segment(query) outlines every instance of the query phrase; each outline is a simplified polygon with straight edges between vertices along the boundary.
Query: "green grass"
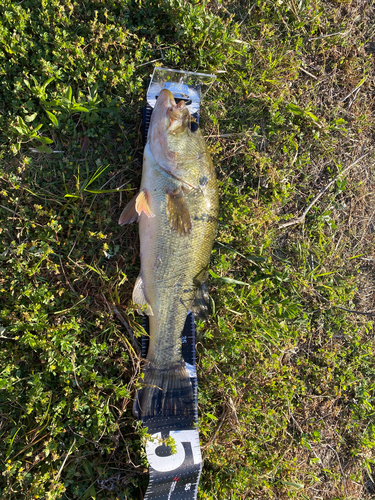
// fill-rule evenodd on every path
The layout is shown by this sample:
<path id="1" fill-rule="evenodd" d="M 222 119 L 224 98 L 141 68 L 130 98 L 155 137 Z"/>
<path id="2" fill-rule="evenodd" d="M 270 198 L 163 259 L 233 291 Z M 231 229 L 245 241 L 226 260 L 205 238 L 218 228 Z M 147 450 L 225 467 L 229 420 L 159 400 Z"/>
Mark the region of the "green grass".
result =
<path id="1" fill-rule="evenodd" d="M 375 342 L 373 336 L 374 259 L 372 215 L 375 207 L 373 171 L 373 54 L 368 49 L 374 29 L 373 7 L 366 3 L 312 0 L 234 2 L 132 1 L 5 0 L 0 8 L 0 497 L 6 499 L 140 499 L 148 484 L 147 462 L 144 450 L 145 432 L 130 414 L 140 363 L 128 333 L 112 310 L 116 307 L 138 336 L 141 324 L 130 298 L 139 267 L 137 226 L 121 227 L 116 224 L 122 208 L 139 186 L 142 162 L 141 107 L 145 101 L 145 85 L 154 65 L 218 74 L 218 79 L 203 102 L 201 124 L 217 168 L 220 190 L 220 224 L 212 257 L 209 284 L 213 310 L 209 322 L 197 324 L 200 432 L 204 463 L 198 498 L 207 500 L 284 499 L 364 500 L 375 495 L 374 450 Z M 283 224 L 298 217 L 332 179 L 365 152 L 370 154 L 337 181 L 312 207 L 303 223 L 282 228 Z"/>

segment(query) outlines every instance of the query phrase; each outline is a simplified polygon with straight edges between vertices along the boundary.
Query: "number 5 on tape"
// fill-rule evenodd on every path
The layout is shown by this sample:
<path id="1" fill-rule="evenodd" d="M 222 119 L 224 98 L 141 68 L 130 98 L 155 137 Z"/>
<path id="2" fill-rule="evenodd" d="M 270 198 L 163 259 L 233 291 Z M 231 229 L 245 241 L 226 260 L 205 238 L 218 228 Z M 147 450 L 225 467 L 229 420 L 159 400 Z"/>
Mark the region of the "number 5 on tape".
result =
<path id="1" fill-rule="evenodd" d="M 192 459 L 194 465 L 198 465 L 202 462 L 202 458 L 199 441 L 199 435 L 198 430 L 195 429 L 191 430 L 173 430 L 169 431 L 169 436 L 174 439 L 176 452 L 167 456 L 158 455 L 157 450 L 161 445 L 162 440 L 161 431 L 151 435 L 152 439 L 147 442 L 146 447 L 146 452 L 150 465 L 155 471 L 162 472 L 170 472 L 180 467 L 184 464 L 186 457 L 186 453 L 184 444 L 191 447 Z"/>

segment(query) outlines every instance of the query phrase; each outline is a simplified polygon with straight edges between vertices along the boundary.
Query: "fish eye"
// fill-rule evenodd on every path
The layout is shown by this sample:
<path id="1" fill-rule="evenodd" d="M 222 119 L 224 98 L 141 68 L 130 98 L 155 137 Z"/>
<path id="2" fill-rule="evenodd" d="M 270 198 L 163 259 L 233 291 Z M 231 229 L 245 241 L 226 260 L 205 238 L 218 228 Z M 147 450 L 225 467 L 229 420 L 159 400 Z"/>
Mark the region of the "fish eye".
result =
<path id="1" fill-rule="evenodd" d="M 193 121 L 192 120 L 189 124 L 189 125 L 191 132 L 196 132 L 198 130 L 199 126 L 197 122 Z"/>

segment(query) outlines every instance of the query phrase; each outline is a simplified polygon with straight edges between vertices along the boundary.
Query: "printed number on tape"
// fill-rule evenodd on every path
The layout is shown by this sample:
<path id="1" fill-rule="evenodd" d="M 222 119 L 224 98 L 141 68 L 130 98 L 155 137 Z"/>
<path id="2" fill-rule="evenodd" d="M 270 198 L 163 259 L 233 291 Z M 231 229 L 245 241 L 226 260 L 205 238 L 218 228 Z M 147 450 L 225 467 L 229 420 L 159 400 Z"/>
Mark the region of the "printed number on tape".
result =
<path id="1" fill-rule="evenodd" d="M 199 435 L 198 430 L 177 430 L 169 432 L 171 438 L 173 438 L 175 442 L 176 452 L 168 456 L 159 456 L 156 452 L 157 448 L 161 445 L 162 441 L 161 433 L 159 432 L 151 435 L 151 440 L 146 443 L 146 452 L 151 467 L 155 470 L 161 472 L 170 472 L 180 467 L 185 462 L 185 450 L 183 444 L 190 444 L 192 452 L 194 465 L 196 465 L 202 462 L 202 458 L 199 441 Z"/>

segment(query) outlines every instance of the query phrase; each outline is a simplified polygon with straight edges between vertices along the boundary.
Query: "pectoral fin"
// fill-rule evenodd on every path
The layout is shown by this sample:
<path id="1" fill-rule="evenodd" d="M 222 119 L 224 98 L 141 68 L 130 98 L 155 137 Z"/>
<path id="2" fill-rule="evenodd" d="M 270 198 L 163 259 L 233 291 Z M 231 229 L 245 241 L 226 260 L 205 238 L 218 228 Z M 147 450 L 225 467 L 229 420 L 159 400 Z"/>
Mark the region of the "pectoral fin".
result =
<path id="1" fill-rule="evenodd" d="M 140 192 L 136 199 L 135 205 L 135 209 L 139 216 L 143 211 L 147 216 L 148 218 L 155 217 L 155 216 L 151 210 L 149 204 L 147 191 L 145 189 L 141 191 Z"/>
<path id="2" fill-rule="evenodd" d="M 155 216 L 151 210 L 148 201 L 148 195 L 146 190 L 142 190 L 135 196 L 131 200 L 126 206 L 123 211 L 120 217 L 119 222 L 120 225 L 131 223 L 138 220 L 143 211 L 149 218 Z"/>
<path id="3" fill-rule="evenodd" d="M 132 298 L 133 302 L 141 306 L 147 305 L 147 308 L 144 310 L 139 310 L 137 311 L 141 314 L 145 314 L 148 316 L 153 316 L 154 314 L 151 306 L 148 304 L 145 293 L 144 284 L 143 280 L 141 275 L 139 275 L 136 281 L 134 289 Z"/>
<path id="4" fill-rule="evenodd" d="M 139 216 L 137 212 L 136 213 L 135 205 L 138 194 L 137 195 L 133 197 L 129 203 L 126 206 L 120 216 L 119 221 L 119 225 L 123 225 L 137 221 Z"/>
<path id="5" fill-rule="evenodd" d="M 184 235 L 191 233 L 192 229 L 192 224 L 190 214 L 185 202 L 185 198 L 182 190 L 181 189 L 175 192 L 168 191 L 166 195 L 167 199 L 166 211 L 169 222 L 171 228 L 179 233 L 179 234 Z"/>

